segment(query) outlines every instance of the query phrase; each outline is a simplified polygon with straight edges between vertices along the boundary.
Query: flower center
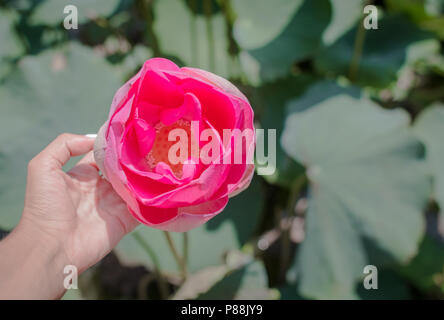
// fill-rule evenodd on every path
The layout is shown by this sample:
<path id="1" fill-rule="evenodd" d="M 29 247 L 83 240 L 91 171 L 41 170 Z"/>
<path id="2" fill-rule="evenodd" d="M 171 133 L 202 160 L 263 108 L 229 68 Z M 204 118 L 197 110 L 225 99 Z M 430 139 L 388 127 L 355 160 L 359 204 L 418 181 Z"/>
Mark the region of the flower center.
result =
<path id="1" fill-rule="evenodd" d="M 191 134 L 190 121 L 181 119 L 176 122 L 168 126 L 160 122 L 155 125 L 156 135 L 152 148 L 146 157 L 146 161 L 151 169 L 154 169 L 159 162 L 163 162 L 170 166 L 171 169 L 175 176 L 180 178 L 183 173 L 183 163 L 172 164 L 170 161 L 168 156 L 170 148 L 177 143 L 177 140 L 173 141 L 168 141 L 168 136 L 171 130 L 178 129 L 185 130 L 189 141 Z M 188 143 L 188 147 L 190 150 L 190 142 Z M 188 156 L 190 153 L 189 149 L 188 151 Z"/>

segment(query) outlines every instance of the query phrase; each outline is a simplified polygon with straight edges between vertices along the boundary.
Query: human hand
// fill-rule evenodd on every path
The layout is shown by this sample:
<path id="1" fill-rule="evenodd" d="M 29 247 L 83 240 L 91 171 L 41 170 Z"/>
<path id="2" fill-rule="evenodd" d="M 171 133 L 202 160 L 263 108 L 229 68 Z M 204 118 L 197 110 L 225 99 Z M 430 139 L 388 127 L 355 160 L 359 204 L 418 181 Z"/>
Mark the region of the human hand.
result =
<path id="1" fill-rule="evenodd" d="M 70 134 L 62 134 L 29 162 L 24 211 L 19 224 L 10 235 L 0 243 L 0 255 L 11 257 L 0 262 L 0 275 L 9 275 L 3 268 L 13 267 L 16 274 L 19 270 L 10 265 L 18 262 L 21 266 L 19 278 L 0 279 L 0 297 L 4 291 L 2 287 L 8 282 L 17 297 L 54 298 L 63 295 L 63 269 L 65 265 L 74 265 L 81 272 L 96 263 L 112 250 L 122 237 L 132 230 L 138 223 L 128 211 L 126 205 L 114 191 L 109 183 L 100 176 L 92 155 L 94 140 L 88 137 Z M 28 269 L 34 265 L 49 278 L 45 281 L 56 283 L 45 283 L 43 292 L 29 292 L 26 281 Z M 61 169 L 71 157 L 86 154 L 67 174 Z M 20 285 L 13 283 L 13 279 L 19 281 Z M 9 289 L 8 296 L 12 295 Z M 38 285 L 34 283 L 33 288 Z"/>

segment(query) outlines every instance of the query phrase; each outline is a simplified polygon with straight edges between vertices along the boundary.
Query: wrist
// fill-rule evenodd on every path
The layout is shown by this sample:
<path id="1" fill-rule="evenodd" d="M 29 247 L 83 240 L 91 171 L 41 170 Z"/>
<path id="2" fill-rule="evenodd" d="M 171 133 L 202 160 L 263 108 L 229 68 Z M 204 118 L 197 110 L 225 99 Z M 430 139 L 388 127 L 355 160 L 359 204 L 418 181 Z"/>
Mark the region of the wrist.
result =
<path id="1" fill-rule="evenodd" d="M 52 299 L 59 298 L 65 293 L 64 282 L 64 269 L 66 265 L 70 264 L 61 244 L 55 239 L 31 223 L 22 219 L 19 224 L 0 244 L 0 254 L 2 257 L 0 264 L 0 297 L 10 299 Z"/>

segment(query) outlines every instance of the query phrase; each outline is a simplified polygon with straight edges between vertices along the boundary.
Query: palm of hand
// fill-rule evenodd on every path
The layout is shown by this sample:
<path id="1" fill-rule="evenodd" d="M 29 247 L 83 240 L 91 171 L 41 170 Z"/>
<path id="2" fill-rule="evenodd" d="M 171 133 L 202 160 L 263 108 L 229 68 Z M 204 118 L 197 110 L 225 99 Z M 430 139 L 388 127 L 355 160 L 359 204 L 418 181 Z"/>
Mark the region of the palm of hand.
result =
<path id="1" fill-rule="evenodd" d="M 69 260 L 81 271 L 96 263 L 108 253 L 119 242 L 122 237 L 133 229 L 138 223 L 131 215 L 122 199 L 115 193 L 111 185 L 104 179 L 100 175 L 92 160 L 91 152 L 66 174 L 61 170 L 56 170 L 37 180 L 39 184 L 32 184 L 32 177 L 28 177 L 28 188 L 37 188 L 26 194 L 37 195 L 25 200 L 25 213 L 27 207 L 32 207 L 32 215 L 27 217 L 44 233 L 57 241 L 61 239 L 63 248 Z"/>

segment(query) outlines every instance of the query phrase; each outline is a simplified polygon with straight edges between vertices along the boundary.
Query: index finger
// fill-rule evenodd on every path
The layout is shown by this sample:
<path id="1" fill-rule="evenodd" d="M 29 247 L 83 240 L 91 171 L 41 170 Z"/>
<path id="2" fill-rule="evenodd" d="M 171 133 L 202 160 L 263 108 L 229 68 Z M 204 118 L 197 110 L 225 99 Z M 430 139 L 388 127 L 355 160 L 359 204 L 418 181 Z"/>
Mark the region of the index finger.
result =
<path id="1" fill-rule="evenodd" d="M 72 157 L 84 154 L 92 150 L 94 145 L 94 139 L 83 135 L 65 133 L 60 135 L 54 140 L 43 150 L 30 161 L 30 167 L 36 167 L 40 170 L 48 170 L 61 169 L 68 161 Z"/>

